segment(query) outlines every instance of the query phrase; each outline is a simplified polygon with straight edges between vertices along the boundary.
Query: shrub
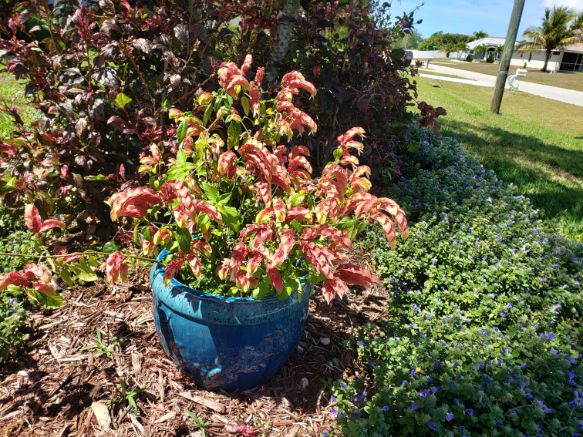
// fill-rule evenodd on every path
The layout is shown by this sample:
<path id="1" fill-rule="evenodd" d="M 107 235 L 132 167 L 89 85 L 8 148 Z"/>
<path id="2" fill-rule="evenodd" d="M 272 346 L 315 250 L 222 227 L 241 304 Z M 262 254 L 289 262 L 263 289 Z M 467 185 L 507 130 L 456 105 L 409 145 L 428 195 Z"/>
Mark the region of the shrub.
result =
<path id="1" fill-rule="evenodd" d="M 6 293 L 0 294 L 0 363 L 4 363 L 15 355 L 27 339 L 27 335 L 22 331 L 27 313 L 23 308 L 21 303 L 17 298 Z"/>
<path id="2" fill-rule="evenodd" d="M 27 231 L 22 221 L 15 217 L 14 212 L 0 205 L 0 253 L 7 253 L 27 255 L 33 255 L 35 251 L 35 242 L 32 234 Z M 29 262 L 31 262 L 31 258 L 24 256 L 16 256 L 2 255 L 0 258 L 0 274 L 19 269 Z"/>
<path id="3" fill-rule="evenodd" d="M 10 256 L 4 255 L 0 256 L 0 274 L 15 270 L 21 269 L 26 264 L 32 261 L 32 258 L 35 252 L 35 245 L 32 234 L 27 231 L 18 230 L 13 232 L 6 236 L 0 238 L 0 253 L 7 253 L 25 255 L 25 256 Z M 32 257 L 27 259 L 26 255 L 30 255 Z"/>
<path id="4" fill-rule="evenodd" d="M 258 68 L 253 81 L 248 79 L 252 58 L 248 56 L 240 69 L 233 63 L 223 63 L 218 70 L 220 89 L 199 96 L 192 112 L 171 111 L 171 116 L 179 122 L 177 131 L 180 148 L 176 158 L 165 163 L 158 148 L 152 146 L 152 156 L 142 158 L 142 171 L 151 174 L 149 186 L 127 189 L 114 194 L 110 200 L 112 218 L 132 217 L 131 228 L 143 235 L 142 250 L 149 255 L 159 247 L 169 250 L 164 277 L 168 283 L 176 274 L 196 288 L 221 295 L 263 297 L 277 293 L 278 297 L 286 298 L 301 287 L 300 282 L 304 276 L 313 284 L 322 283 L 322 290 L 327 301 L 347 293 L 349 284 L 368 288 L 379 279 L 363 268 L 349 262 L 348 255 L 352 249 L 352 240 L 371 222 L 379 223 L 389 244 L 395 245 L 398 234 L 407 236 L 406 216 L 394 201 L 371 195 L 370 167 L 360 165 L 353 151 L 362 152 L 365 146 L 357 139 L 365 134 L 363 128 L 355 127 L 338 137 L 333 161 L 327 164 L 318 180 L 313 180 L 308 148 L 294 143 L 303 132 L 316 132 L 318 126 L 309 115 L 293 104 L 293 97 L 303 91 L 315 96 L 316 88 L 297 71 L 285 74 L 275 96 L 269 95 L 261 88 L 264 72 L 263 68 Z M 108 280 L 126 279 L 127 271 L 121 252 L 115 252 L 107 262 Z"/>
<path id="5" fill-rule="evenodd" d="M 489 63 L 494 63 L 494 61 L 495 59 L 493 54 L 491 53 L 487 55 L 486 62 Z"/>
<path id="6" fill-rule="evenodd" d="M 330 158 L 329 140 L 354 125 L 361 125 L 377 138 L 371 142 L 375 159 L 387 159 L 387 145 L 395 140 L 399 123 L 409 119 L 407 109 L 414 87 L 403 74 L 402 53 L 391 53 L 390 42 L 411 29 L 414 23 L 412 14 L 397 17 L 390 27 L 383 9 L 374 8 L 377 2 L 359 1 L 340 2 L 333 7 L 328 1 L 288 2 L 294 8 L 282 11 L 282 2 L 276 0 L 233 2 L 206 1 L 120 2 L 105 1 L 84 3 L 80 8 L 76 0 L 63 0 L 53 9 L 47 9 L 42 2 L 24 1 L 12 6 L 12 17 L 0 24 L 0 44 L 9 72 L 26 80 L 28 92 L 34 95 L 42 116 L 38 126 L 31 131 L 22 126 L 19 138 L 6 140 L 2 158 L 6 169 L 3 184 L 7 202 L 32 201 L 47 215 L 61 213 L 69 215 L 68 229 L 83 229 L 90 233 L 96 228 L 107 234 L 113 230 L 102 201 L 128 180 L 136 180 L 139 159 L 153 142 L 170 155 L 176 152 L 175 126 L 168 116 L 170 107 L 188 111 L 194 95 L 214 83 L 213 70 L 222 60 L 242 61 L 243 53 L 252 53 L 254 58 L 267 65 L 267 79 L 273 83 L 279 72 L 299 68 L 309 72 L 322 91 L 309 107 L 322 128 L 321 136 L 308 142 L 316 167 Z"/>
<path id="7" fill-rule="evenodd" d="M 468 54 L 465 59 L 466 62 L 473 62 L 474 58 L 474 56 L 470 54 Z"/>
<path id="8" fill-rule="evenodd" d="M 391 316 L 384 325 L 373 326 L 361 333 L 357 349 L 369 379 L 348 381 L 336 386 L 336 413 L 342 413 L 341 422 L 348 435 L 416 435 L 436 433 L 446 435 L 570 435 L 577 432 L 583 422 L 582 396 L 583 390 L 580 317 L 583 312 L 583 299 L 580 292 L 583 279 L 583 247 L 548 235 L 526 199 L 501 184 L 493 173 L 486 171 L 451 140 L 436 141 L 429 133 L 420 133 L 417 141 L 411 144 L 410 163 L 401 169 L 408 179 L 391 192 L 418 221 L 411 229 L 411 237 L 395 251 L 390 251 L 374 232 L 368 234 L 363 246 L 372 251 L 378 273 L 389 293 Z"/>

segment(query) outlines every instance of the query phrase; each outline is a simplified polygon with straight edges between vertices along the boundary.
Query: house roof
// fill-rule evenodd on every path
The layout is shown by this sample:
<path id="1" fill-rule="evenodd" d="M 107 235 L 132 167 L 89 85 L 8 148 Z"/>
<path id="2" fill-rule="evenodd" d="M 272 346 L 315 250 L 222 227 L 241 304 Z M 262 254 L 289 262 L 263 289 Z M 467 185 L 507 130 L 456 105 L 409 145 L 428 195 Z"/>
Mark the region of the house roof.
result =
<path id="1" fill-rule="evenodd" d="M 467 47 L 471 50 L 472 50 L 481 45 L 492 46 L 501 46 L 505 44 L 505 38 L 501 37 L 487 37 L 476 40 L 475 40 L 467 44 Z"/>

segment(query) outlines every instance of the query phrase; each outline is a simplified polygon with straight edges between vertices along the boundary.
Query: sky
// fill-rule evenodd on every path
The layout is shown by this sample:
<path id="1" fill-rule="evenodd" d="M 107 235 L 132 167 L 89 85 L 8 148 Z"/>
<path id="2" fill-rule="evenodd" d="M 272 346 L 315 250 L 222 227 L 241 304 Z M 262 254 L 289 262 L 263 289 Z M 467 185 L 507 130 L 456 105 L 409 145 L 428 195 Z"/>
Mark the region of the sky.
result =
<path id="1" fill-rule="evenodd" d="M 419 5 L 423 4 L 415 14 L 415 19 L 423 19 L 423 23 L 415 27 L 425 38 L 438 31 L 469 34 L 479 30 L 485 30 L 490 36 L 505 37 L 514 0 L 392 0 L 392 16 L 401 15 L 403 11 L 408 12 L 413 10 Z M 568 6 L 579 12 L 583 12 L 583 0 L 526 0 L 518 37 L 520 39 L 524 30 L 531 26 L 538 26 L 544 13 L 545 7 L 560 6 Z"/>

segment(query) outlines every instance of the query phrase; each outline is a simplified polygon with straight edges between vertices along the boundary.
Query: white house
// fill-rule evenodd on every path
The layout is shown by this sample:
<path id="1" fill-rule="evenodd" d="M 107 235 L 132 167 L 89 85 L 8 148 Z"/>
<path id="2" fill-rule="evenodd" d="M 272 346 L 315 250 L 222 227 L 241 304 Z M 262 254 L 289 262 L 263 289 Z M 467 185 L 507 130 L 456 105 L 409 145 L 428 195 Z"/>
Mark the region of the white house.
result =
<path id="1" fill-rule="evenodd" d="M 548 71 L 583 71 L 583 43 L 575 43 L 553 51 L 547 67 Z M 513 56 L 511 61 L 511 65 L 519 66 L 523 68 L 542 69 L 544 65 L 545 57 L 545 50 L 540 50 L 530 51 L 526 49 L 514 50 Z"/>
<path id="2" fill-rule="evenodd" d="M 548 71 L 583 71 L 583 43 L 575 43 L 553 51 L 547 67 Z M 517 49 L 514 50 L 511 61 L 511 65 L 524 68 L 539 69 L 543 69 L 545 58 L 545 50 L 539 50 Z M 475 49 L 479 46 L 484 46 L 488 47 L 487 51 L 484 55 L 485 59 L 490 52 L 495 53 L 497 48 L 505 44 L 505 38 L 493 37 L 488 37 L 472 41 L 466 45 L 471 54 L 475 54 Z"/>
<path id="3" fill-rule="evenodd" d="M 489 54 L 496 56 L 496 49 L 501 46 L 505 45 L 505 38 L 501 37 L 485 37 L 468 43 L 466 47 L 469 51 L 469 53 L 475 56 L 478 53 L 474 50 L 478 47 L 481 46 L 487 47 L 486 52 L 481 54 L 483 56 L 483 60 L 487 58 Z"/>

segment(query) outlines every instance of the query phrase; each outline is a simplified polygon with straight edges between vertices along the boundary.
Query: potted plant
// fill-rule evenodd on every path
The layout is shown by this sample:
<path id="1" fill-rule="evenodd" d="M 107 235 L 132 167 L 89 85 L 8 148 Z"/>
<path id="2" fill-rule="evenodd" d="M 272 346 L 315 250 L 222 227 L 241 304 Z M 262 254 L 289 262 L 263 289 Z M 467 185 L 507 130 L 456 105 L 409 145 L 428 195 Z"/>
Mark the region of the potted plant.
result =
<path id="1" fill-rule="evenodd" d="M 293 141 L 300 135 L 316 132 L 317 126 L 313 119 L 294 104 L 294 97 L 303 91 L 315 96 L 316 88 L 297 71 L 284 74 L 277 94 L 262 91 L 263 68 L 258 68 L 253 80 L 248 79 L 252 59 L 248 55 L 240 68 L 233 63 L 223 63 L 218 70 L 218 88 L 212 92 L 198 92 L 191 113 L 170 108 L 169 115 L 176 122 L 177 148 L 153 144 L 148 155 L 142 157 L 140 171 L 150 179 L 147 186 L 127 186 L 110 198 L 111 217 L 133 233 L 133 241 L 140 246 L 144 256 L 156 256 L 150 275 L 156 326 L 165 352 L 203 388 L 242 390 L 264 383 L 284 364 L 299 342 L 313 285 L 319 284 L 326 301 L 343 296 L 350 286 L 368 287 L 380 281 L 373 273 L 349 261 L 353 239 L 374 220 L 380 224 L 388 241 L 394 246 L 398 234 L 406 237 L 408 230 L 404 213 L 393 200 L 370 195 L 369 167 L 361 165 L 353 152 L 362 152 L 364 145 L 357 139 L 365 134 L 363 129 L 356 127 L 339 136 L 333 157 L 316 180 L 312 175 L 308 148 Z M 116 250 L 106 261 L 106 275 L 109 282 L 125 281 L 128 273 L 127 256 Z M 58 254 L 73 260 L 79 254 Z"/>

